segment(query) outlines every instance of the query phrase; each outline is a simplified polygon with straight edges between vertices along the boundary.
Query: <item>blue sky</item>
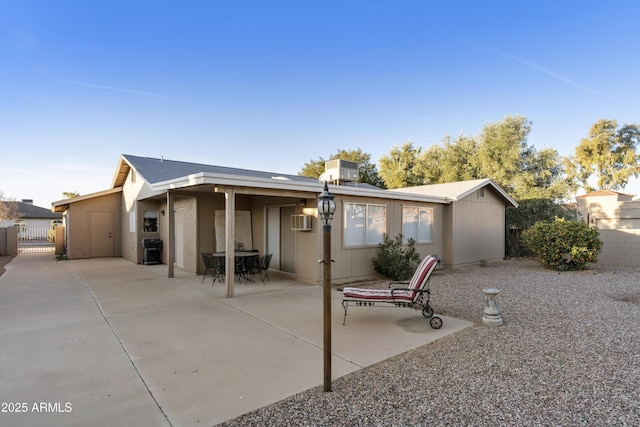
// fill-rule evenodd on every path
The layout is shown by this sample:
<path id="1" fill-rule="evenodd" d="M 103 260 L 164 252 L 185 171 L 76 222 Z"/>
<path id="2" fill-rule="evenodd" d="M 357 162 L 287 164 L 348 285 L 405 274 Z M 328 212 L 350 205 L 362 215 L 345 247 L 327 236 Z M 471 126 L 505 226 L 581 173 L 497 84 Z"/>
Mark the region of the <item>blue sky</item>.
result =
<path id="1" fill-rule="evenodd" d="M 485 123 L 498 121 L 510 114 L 522 114 L 534 123 L 528 142 L 537 148 L 554 147 L 564 156 L 570 155 L 598 118 L 617 119 L 619 123 L 640 123 L 640 32 L 638 25 L 640 2 L 504 1 L 242 1 L 0 1 L 0 145 L 3 161 L 0 170 L 0 190 L 11 199 L 32 198 L 37 205 L 47 207 L 67 190 L 85 194 L 109 188 L 120 153 L 296 174 L 307 161 L 328 157 L 339 149 L 363 149 L 376 162 L 396 145 L 409 141 L 422 148 L 440 143 L 444 135 L 477 134 Z M 640 195 L 637 180 L 625 190 Z"/>

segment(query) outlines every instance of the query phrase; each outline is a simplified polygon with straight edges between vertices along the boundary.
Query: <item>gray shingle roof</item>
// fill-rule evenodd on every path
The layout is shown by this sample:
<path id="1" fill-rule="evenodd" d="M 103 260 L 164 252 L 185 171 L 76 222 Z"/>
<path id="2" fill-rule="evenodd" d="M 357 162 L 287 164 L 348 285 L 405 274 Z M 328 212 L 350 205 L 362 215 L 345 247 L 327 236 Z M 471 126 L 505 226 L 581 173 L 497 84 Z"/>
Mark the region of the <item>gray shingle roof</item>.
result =
<path id="1" fill-rule="evenodd" d="M 179 178 L 203 172 L 206 173 L 230 175 L 270 179 L 274 177 L 282 177 L 292 181 L 305 182 L 319 182 L 316 178 L 270 172 L 259 171 L 194 163 L 128 155 L 123 155 L 124 159 L 146 180 L 152 184 Z"/>
<path id="2" fill-rule="evenodd" d="M 21 214 L 20 218 L 25 219 L 62 219 L 62 214 L 58 213 L 54 213 L 49 209 L 44 208 L 27 203 L 22 202 L 10 201 L 4 202 L 13 207 L 15 211 Z"/>

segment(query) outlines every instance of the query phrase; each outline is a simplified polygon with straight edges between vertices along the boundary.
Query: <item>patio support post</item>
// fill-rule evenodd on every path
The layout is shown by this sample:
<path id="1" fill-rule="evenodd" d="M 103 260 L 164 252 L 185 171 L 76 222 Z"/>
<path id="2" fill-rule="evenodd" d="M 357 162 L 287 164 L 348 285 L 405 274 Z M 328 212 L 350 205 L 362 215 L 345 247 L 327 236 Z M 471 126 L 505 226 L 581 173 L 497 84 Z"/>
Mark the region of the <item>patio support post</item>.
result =
<path id="1" fill-rule="evenodd" d="M 225 272 L 226 298 L 233 298 L 234 294 L 235 264 L 235 191 L 232 189 L 226 189 L 225 192 L 225 247 Z"/>
<path id="2" fill-rule="evenodd" d="M 175 243 L 174 201 L 172 196 L 169 190 L 167 190 L 167 207 L 166 211 L 167 219 L 167 229 L 168 227 L 167 239 L 168 241 L 166 246 L 167 256 L 167 278 L 174 278 L 174 261 L 175 256 L 174 252 L 175 248 Z"/>

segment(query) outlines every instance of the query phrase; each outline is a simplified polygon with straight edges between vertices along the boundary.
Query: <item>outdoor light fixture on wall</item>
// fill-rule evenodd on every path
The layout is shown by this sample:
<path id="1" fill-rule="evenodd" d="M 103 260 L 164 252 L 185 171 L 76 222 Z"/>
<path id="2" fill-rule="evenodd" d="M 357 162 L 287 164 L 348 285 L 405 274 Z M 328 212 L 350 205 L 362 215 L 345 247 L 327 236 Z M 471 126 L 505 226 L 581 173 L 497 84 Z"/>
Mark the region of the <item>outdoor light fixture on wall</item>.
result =
<path id="1" fill-rule="evenodd" d="M 323 259 L 318 262 L 323 263 L 323 307 L 324 311 L 323 315 L 324 337 L 324 391 L 328 392 L 332 391 L 331 378 L 331 356 L 332 352 L 331 347 L 331 223 L 336 207 L 333 194 L 329 192 L 327 183 L 325 180 L 323 192 L 318 196 L 318 216 L 323 224 Z"/>

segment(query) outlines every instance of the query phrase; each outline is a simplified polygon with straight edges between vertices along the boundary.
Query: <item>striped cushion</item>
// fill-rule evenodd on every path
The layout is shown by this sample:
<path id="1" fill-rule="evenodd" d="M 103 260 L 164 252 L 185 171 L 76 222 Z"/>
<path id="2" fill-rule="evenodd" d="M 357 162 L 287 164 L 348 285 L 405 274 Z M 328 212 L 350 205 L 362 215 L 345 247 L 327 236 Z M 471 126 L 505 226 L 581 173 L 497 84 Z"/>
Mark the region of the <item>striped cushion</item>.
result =
<path id="1" fill-rule="evenodd" d="M 367 289 L 348 287 L 343 289 L 343 299 L 349 300 L 362 301 L 394 302 L 401 301 L 414 301 L 420 292 L 410 291 L 393 291 L 393 289 Z M 430 256 L 426 256 L 417 269 L 407 287 L 409 289 L 421 289 L 425 287 L 431 274 L 436 267 L 439 261 L 436 257 Z"/>
<path id="2" fill-rule="evenodd" d="M 421 289 L 425 288 L 427 282 L 431 274 L 435 269 L 437 265 L 439 260 L 433 256 L 429 255 L 423 260 L 417 269 L 412 278 L 409 284 L 408 289 Z M 416 298 L 419 292 L 412 292 L 412 299 Z"/>
<path id="3" fill-rule="evenodd" d="M 348 287 L 343 289 L 343 298 L 346 299 L 360 301 L 377 301 L 381 302 L 408 301 L 412 301 L 412 297 L 408 291 L 396 291 L 392 293 L 392 289 L 367 289 Z"/>

